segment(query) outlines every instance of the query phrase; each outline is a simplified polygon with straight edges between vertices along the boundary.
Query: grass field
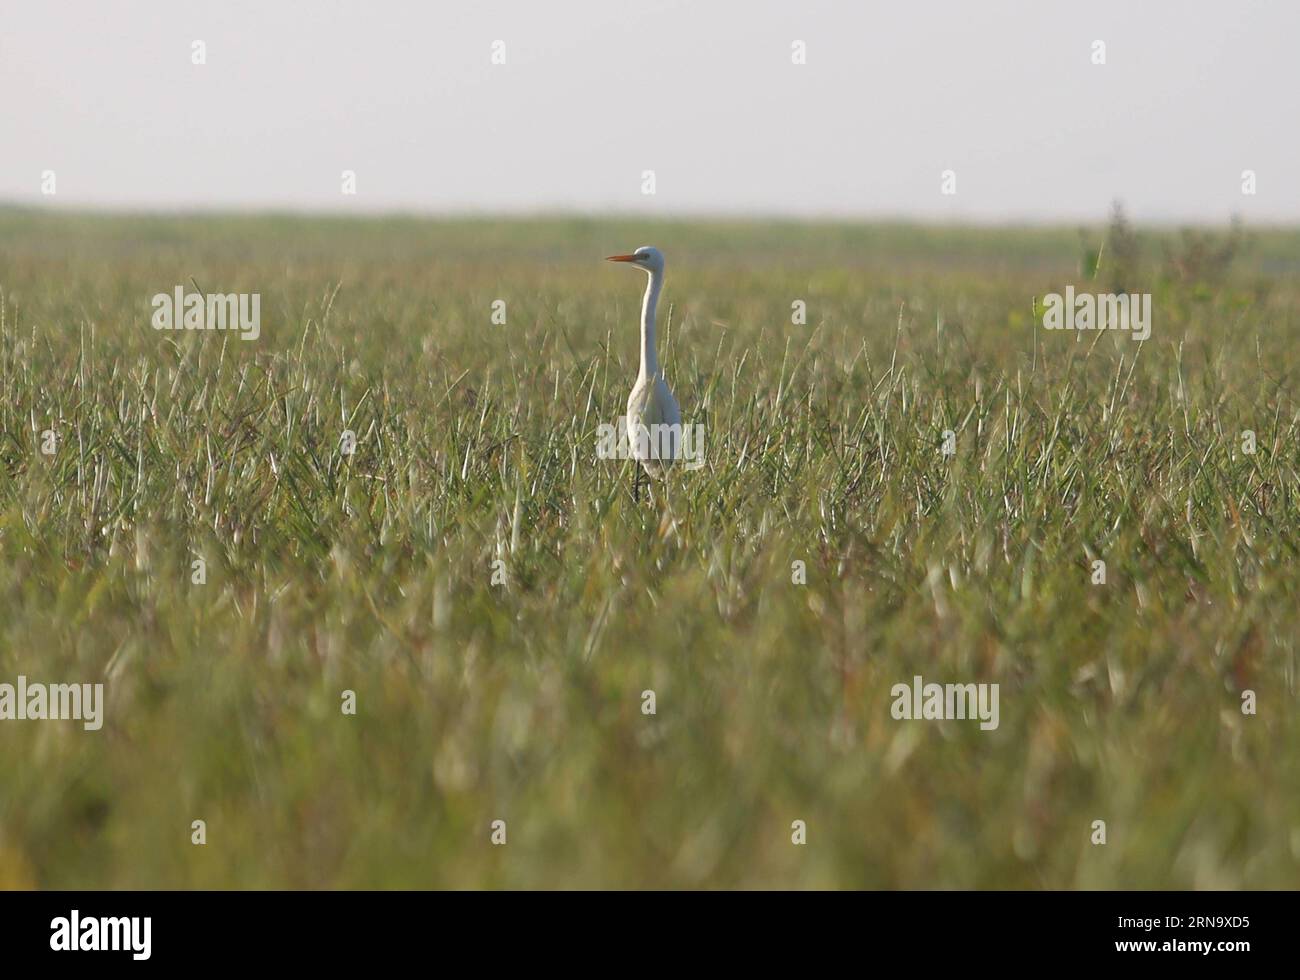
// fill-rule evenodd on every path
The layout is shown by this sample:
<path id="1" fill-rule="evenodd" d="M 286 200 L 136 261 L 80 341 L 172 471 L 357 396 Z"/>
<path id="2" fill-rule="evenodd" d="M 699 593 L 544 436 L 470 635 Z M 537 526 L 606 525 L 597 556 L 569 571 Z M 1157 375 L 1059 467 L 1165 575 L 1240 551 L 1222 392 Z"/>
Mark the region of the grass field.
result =
<path id="1" fill-rule="evenodd" d="M 0 222 L 0 681 L 104 682 L 107 706 L 101 731 L 72 722 L 0 721 L 0 887 L 479 887 L 1278 888 L 1300 884 L 1300 723 L 1296 711 L 1299 614 L 1296 357 L 1300 356 L 1300 232 L 1251 230 L 1230 264 L 1173 233 L 1142 232 L 1136 250 L 1106 238 L 1106 228 L 1015 230 L 800 224 L 92 216 L 7 210 Z M 660 316 L 660 355 L 687 422 L 705 424 L 707 462 L 633 504 L 630 463 L 596 459 L 596 427 L 620 417 L 635 371 L 642 276 L 599 260 L 649 242 L 669 258 Z M 1151 338 L 1044 331 L 1034 301 L 1067 285 L 1105 290 L 1117 280 L 1154 294 Z M 261 294 L 261 337 L 150 329 L 150 297 L 176 288 Z M 894 720 L 889 689 L 920 674 L 928 681 L 1000 684 L 1000 726 Z M 491 843 L 492 821 L 507 821 L 508 844 Z M 792 821 L 806 821 L 807 845 L 791 844 Z M 793 301 L 807 302 L 807 325 L 791 324 Z M 1107 584 L 1091 584 L 1095 559 L 1107 562 Z"/>

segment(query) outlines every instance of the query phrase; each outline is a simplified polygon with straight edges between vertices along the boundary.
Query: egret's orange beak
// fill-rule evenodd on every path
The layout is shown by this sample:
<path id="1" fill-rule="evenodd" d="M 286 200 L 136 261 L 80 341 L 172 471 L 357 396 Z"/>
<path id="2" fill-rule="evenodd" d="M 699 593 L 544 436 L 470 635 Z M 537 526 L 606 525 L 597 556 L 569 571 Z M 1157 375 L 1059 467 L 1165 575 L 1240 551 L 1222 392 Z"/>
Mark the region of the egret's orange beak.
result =
<path id="1" fill-rule="evenodd" d="M 637 256 L 634 254 L 621 254 L 606 257 L 606 261 L 625 262 L 631 262 L 636 260 Z"/>

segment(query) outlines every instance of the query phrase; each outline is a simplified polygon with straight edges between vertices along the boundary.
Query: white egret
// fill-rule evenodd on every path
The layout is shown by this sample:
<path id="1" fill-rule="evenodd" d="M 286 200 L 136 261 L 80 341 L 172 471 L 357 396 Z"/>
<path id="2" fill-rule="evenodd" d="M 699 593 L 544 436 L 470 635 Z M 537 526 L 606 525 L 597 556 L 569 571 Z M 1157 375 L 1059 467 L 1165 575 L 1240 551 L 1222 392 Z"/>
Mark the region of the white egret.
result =
<path id="1" fill-rule="evenodd" d="M 629 263 L 647 272 L 648 281 L 642 304 L 640 331 L 640 364 L 637 379 L 628 398 L 626 420 L 627 433 L 633 456 L 640 465 L 634 476 L 634 498 L 639 499 L 641 468 L 652 478 L 662 477 L 666 468 L 681 455 L 681 417 L 678 405 L 663 376 L 657 357 L 655 339 L 655 316 L 657 303 L 663 283 L 665 263 L 663 255 L 656 247 L 642 246 L 632 253 L 608 256 L 609 261 Z"/>

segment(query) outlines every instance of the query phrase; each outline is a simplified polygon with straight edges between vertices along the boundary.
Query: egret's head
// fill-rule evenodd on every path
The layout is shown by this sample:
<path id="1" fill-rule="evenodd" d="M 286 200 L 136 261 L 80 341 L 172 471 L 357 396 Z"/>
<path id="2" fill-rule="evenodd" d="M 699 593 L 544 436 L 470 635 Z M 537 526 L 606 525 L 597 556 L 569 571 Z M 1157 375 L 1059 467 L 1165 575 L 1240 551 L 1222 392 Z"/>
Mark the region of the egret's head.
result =
<path id="1" fill-rule="evenodd" d="M 607 261 L 624 262 L 630 263 L 652 274 L 663 272 L 665 264 L 664 256 L 657 248 L 650 246 L 643 246 L 628 254 L 614 255 L 607 257 Z"/>

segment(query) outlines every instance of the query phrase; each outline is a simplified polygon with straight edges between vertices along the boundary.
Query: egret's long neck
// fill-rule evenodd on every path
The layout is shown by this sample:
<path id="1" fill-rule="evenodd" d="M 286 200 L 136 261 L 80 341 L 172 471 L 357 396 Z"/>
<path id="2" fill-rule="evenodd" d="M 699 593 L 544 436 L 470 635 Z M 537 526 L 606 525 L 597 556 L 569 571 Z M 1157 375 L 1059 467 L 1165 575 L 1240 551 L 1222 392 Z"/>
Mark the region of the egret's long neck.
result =
<path id="1" fill-rule="evenodd" d="M 655 347 L 655 322 L 656 308 L 663 280 L 662 272 L 652 271 L 649 275 L 649 281 L 644 295 L 641 319 L 641 354 L 639 374 L 642 378 L 652 377 L 658 375 L 659 369 Z"/>

